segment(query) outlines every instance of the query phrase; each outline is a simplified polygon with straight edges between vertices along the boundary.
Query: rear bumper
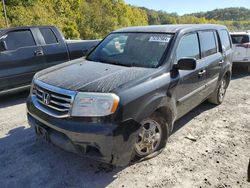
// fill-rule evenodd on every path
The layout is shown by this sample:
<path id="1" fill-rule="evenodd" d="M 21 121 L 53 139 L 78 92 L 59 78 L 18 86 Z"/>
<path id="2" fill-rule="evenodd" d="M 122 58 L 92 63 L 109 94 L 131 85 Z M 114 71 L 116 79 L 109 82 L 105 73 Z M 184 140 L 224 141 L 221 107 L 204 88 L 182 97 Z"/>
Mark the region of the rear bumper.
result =
<path id="1" fill-rule="evenodd" d="M 237 61 L 233 62 L 233 66 L 250 66 L 250 58 L 249 61 Z"/>
<path id="2" fill-rule="evenodd" d="M 133 120 L 129 120 L 121 122 L 115 123 L 103 123 L 98 120 L 92 121 L 87 122 L 80 118 L 57 118 L 50 116 L 43 112 L 39 110 L 34 106 L 30 96 L 27 101 L 27 105 L 28 121 L 31 126 L 35 126 L 39 125 L 46 129 L 48 133 L 50 142 L 55 145 L 65 150 L 108 163 L 118 166 L 125 166 L 129 164 L 133 150 L 134 144 L 136 140 L 136 136 L 140 127 L 140 124 Z"/>

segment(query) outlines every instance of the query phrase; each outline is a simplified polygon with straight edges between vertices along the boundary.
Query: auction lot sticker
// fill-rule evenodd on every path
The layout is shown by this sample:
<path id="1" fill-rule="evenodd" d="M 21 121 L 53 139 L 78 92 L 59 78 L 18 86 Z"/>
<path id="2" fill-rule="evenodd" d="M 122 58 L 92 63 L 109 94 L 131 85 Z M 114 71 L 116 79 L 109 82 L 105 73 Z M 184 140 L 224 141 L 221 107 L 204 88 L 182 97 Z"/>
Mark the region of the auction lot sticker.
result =
<path id="1" fill-rule="evenodd" d="M 149 40 L 149 42 L 160 42 L 163 43 L 161 42 L 168 43 L 169 42 L 171 38 L 167 36 L 151 36 Z"/>

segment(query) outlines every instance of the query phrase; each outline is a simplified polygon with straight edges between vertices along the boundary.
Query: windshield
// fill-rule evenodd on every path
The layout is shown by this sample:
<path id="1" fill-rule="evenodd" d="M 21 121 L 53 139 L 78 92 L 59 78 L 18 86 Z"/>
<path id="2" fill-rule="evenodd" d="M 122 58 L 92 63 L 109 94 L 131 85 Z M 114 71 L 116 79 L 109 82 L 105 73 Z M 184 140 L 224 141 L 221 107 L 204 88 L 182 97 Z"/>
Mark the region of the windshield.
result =
<path id="1" fill-rule="evenodd" d="M 87 60 L 119 65 L 128 66 L 134 66 L 151 68 L 155 68 L 159 66 L 162 57 L 168 46 L 171 39 L 173 35 L 168 34 L 148 33 L 115 33 L 108 35 L 97 48 L 89 55 L 88 54 Z"/>
<path id="2" fill-rule="evenodd" d="M 249 41 L 249 36 L 247 35 L 232 35 L 231 38 L 232 36 L 232 40 L 233 44 L 237 44 L 248 43 Z"/>

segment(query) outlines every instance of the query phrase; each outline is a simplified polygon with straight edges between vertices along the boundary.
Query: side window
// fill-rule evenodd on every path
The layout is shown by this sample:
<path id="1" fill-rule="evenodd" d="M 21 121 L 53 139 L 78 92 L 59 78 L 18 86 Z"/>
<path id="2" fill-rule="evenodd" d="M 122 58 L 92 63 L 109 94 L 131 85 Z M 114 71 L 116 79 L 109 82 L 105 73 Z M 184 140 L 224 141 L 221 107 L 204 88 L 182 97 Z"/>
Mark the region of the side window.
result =
<path id="1" fill-rule="evenodd" d="M 2 38 L 6 43 L 7 50 L 15 50 L 19 48 L 24 47 L 35 46 L 36 44 L 34 40 L 33 36 L 30 30 L 20 30 L 22 31 L 17 31 L 11 32 L 2 37 Z"/>
<path id="2" fill-rule="evenodd" d="M 201 51 L 204 57 L 212 55 L 216 53 L 217 53 L 217 42 L 213 31 L 203 31 L 199 33 L 200 38 L 201 42 Z"/>
<path id="3" fill-rule="evenodd" d="M 51 29 L 49 28 L 40 28 L 40 30 L 42 34 L 46 44 L 53 44 L 58 43 L 58 41 L 55 35 Z"/>
<path id="4" fill-rule="evenodd" d="M 231 35 L 232 40 L 233 44 L 238 44 L 249 43 L 250 41 L 250 36 L 246 35 Z"/>
<path id="5" fill-rule="evenodd" d="M 229 34 L 227 30 L 221 30 L 220 33 L 221 44 L 225 46 L 226 50 L 230 49 L 231 47 L 231 42 L 229 36 Z"/>
<path id="6" fill-rule="evenodd" d="M 196 33 L 192 34 L 190 34 L 183 37 L 180 42 L 177 48 L 176 54 L 177 60 L 178 60 L 184 57 L 189 57 L 193 58 L 200 59 L 200 53 L 199 42 L 198 37 Z"/>

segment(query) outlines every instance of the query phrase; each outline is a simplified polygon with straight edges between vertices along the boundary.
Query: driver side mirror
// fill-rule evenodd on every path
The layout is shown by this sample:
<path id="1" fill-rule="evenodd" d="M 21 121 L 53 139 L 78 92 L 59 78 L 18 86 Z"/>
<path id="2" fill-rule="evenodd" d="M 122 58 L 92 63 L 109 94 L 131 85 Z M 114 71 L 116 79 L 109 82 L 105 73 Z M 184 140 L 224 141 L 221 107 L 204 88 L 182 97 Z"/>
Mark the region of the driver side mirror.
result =
<path id="1" fill-rule="evenodd" d="M 0 40 L 0 52 L 8 50 L 7 49 L 6 41 L 2 40 Z"/>
<path id="2" fill-rule="evenodd" d="M 174 65 L 174 68 L 180 70 L 195 70 L 196 68 L 196 66 L 197 62 L 195 58 L 182 58 L 177 62 L 178 63 Z"/>

